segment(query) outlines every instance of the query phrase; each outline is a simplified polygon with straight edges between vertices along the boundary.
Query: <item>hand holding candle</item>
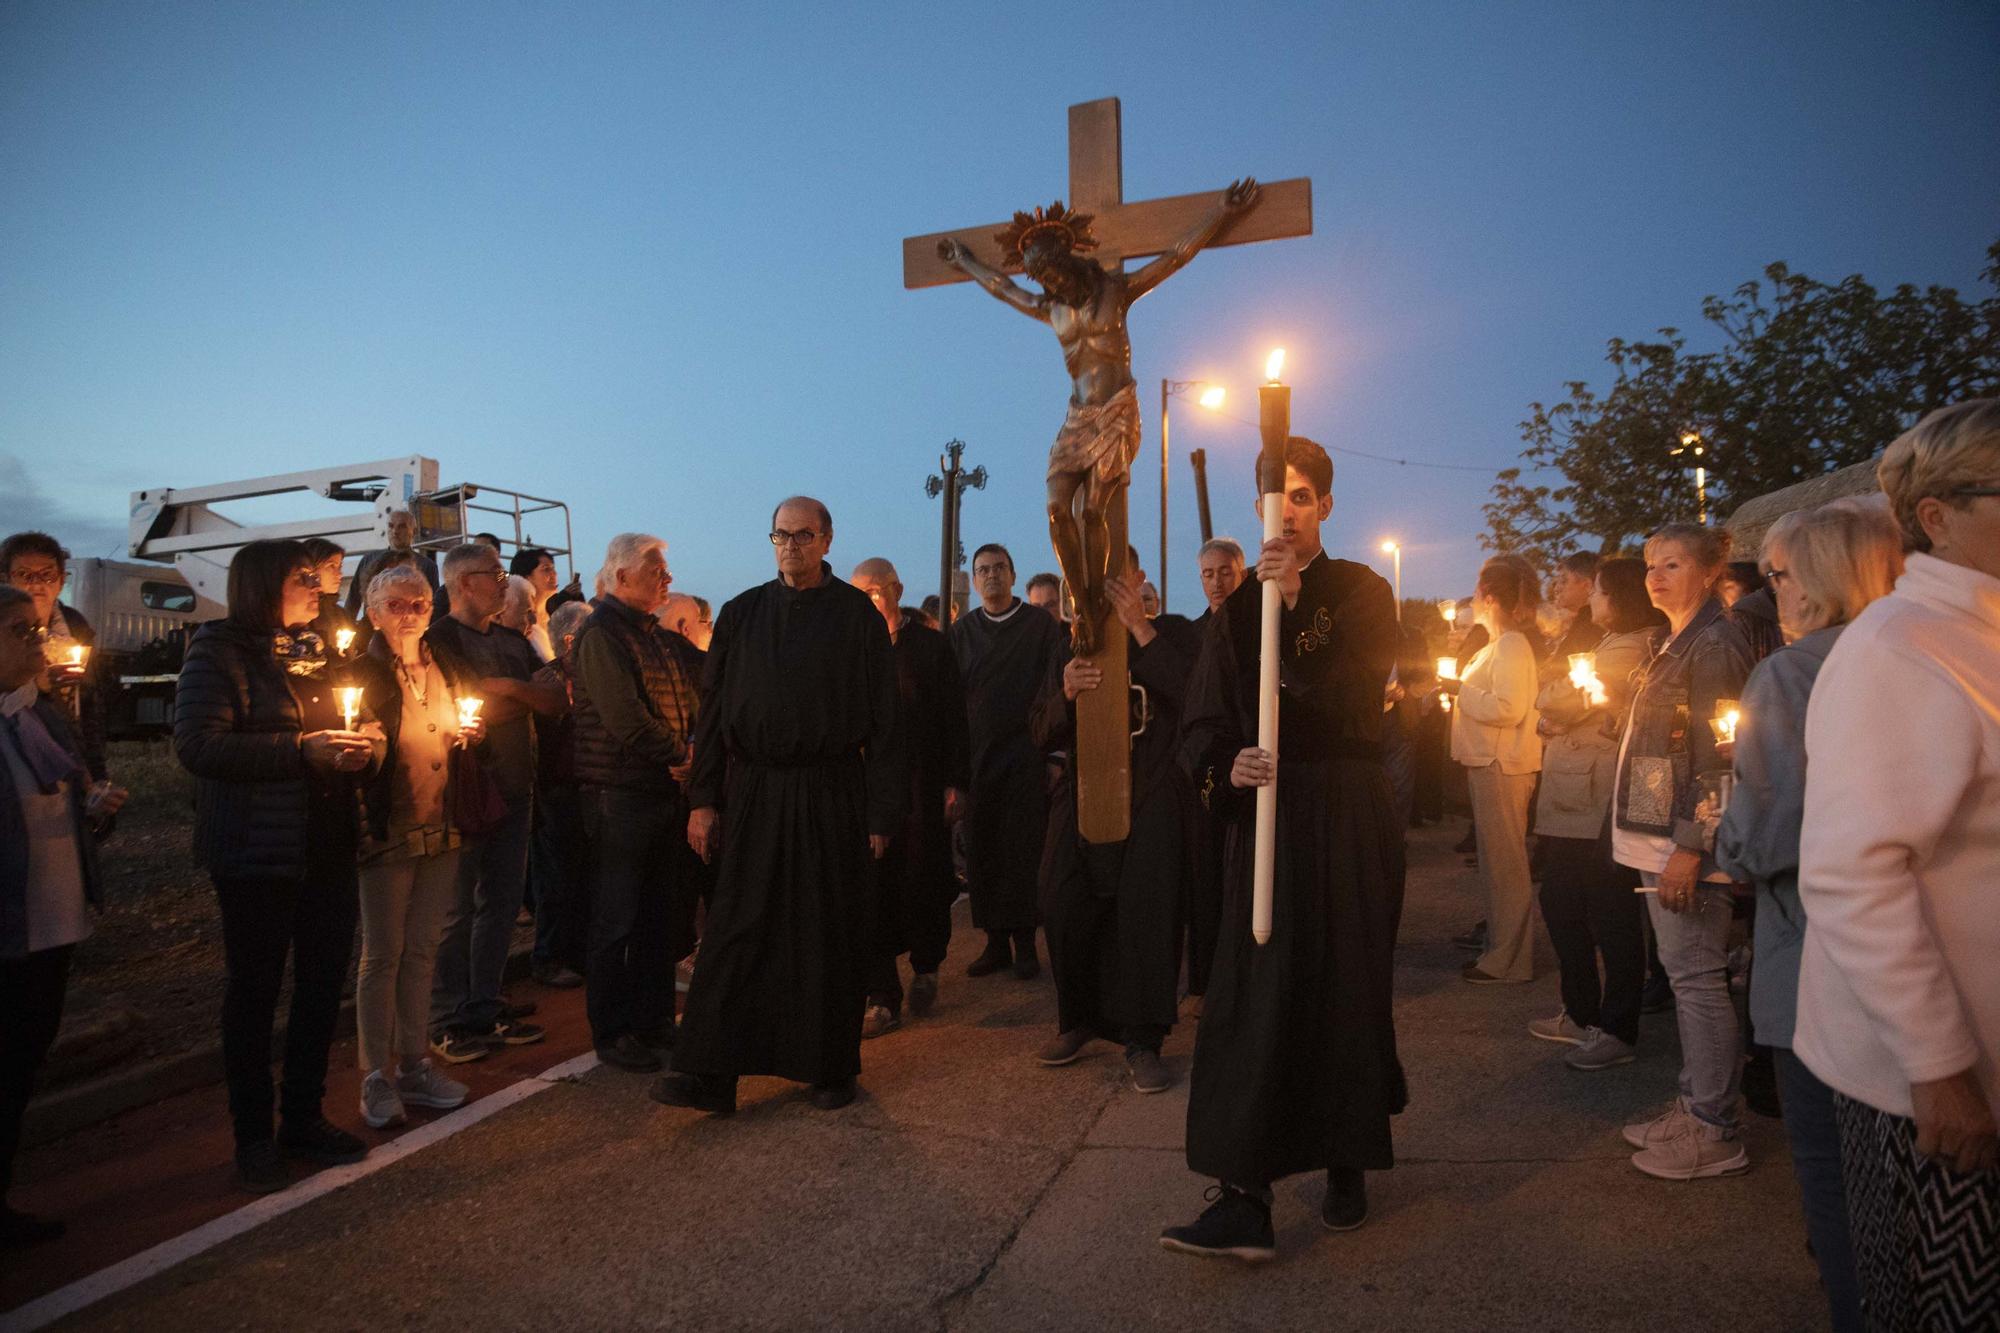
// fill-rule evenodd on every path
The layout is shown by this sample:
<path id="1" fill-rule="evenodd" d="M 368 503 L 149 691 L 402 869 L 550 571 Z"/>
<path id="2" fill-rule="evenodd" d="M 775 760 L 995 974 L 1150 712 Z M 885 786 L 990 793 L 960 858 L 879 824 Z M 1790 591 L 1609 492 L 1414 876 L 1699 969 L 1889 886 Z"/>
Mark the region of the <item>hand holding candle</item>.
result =
<path id="1" fill-rule="evenodd" d="M 483 700 L 475 696 L 461 696 L 456 699 L 459 729 L 458 743 L 462 746 L 476 744 L 483 738 L 484 726 L 480 716 Z"/>
<path id="2" fill-rule="evenodd" d="M 337 687 L 335 692 L 343 719 L 345 729 L 350 732 L 355 730 L 363 693 L 362 687 Z"/>
<path id="3" fill-rule="evenodd" d="M 1737 736 L 1737 729 L 1741 719 L 1740 703 L 1735 700 L 1723 699 L 1717 701 L 1716 714 L 1709 722 L 1718 745 L 1734 746 Z"/>
<path id="4" fill-rule="evenodd" d="M 1602 707 L 1608 702 L 1608 696 L 1601 681 L 1595 671 L 1595 653 L 1571 654 L 1568 659 L 1570 667 L 1569 678 L 1571 684 L 1586 696 L 1592 705 Z"/>
<path id="5" fill-rule="evenodd" d="M 1459 662 L 1456 657 L 1442 656 L 1436 659 L 1436 674 L 1441 682 L 1449 681 L 1456 682 L 1459 678 Z M 1451 692 L 1441 690 L 1440 705 L 1442 711 L 1449 712 L 1451 708 Z"/>

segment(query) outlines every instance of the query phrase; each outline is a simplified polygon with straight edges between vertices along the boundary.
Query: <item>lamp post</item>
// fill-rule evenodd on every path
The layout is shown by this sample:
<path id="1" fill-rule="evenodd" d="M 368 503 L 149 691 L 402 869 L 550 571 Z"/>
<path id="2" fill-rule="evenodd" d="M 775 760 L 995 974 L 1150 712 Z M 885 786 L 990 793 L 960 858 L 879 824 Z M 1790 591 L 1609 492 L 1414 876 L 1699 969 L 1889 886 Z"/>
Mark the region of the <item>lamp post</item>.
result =
<path id="1" fill-rule="evenodd" d="M 1381 544 L 1381 550 L 1391 555 L 1393 560 L 1393 577 L 1397 619 L 1400 623 L 1402 613 L 1401 568 L 1401 547 L 1395 540 L 1384 540 Z"/>
<path id="2" fill-rule="evenodd" d="M 1671 456 L 1678 457 L 1690 453 L 1694 459 L 1699 460 L 1705 458 L 1705 447 L 1698 431 L 1686 430 L 1681 433 L 1678 446 L 1670 451 Z M 1698 508 L 1698 520 L 1703 527 L 1709 525 L 1706 507 L 1706 465 L 1698 461 L 1694 468 Z"/>
<path id="3" fill-rule="evenodd" d="M 1220 407 L 1227 393 L 1223 387 L 1198 380 L 1173 380 L 1162 377 L 1161 384 L 1159 505 L 1160 509 L 1159 564 L 1156 574 L 1162 612 L 1167 608 L 1167 569 L 1169 554 L 1168 523 L 1169 460 L 1169 430 L 1170 400 L 1175 395 L 1199 389 L 1196 401 L 1204 408 L 1213 411 Z"/>

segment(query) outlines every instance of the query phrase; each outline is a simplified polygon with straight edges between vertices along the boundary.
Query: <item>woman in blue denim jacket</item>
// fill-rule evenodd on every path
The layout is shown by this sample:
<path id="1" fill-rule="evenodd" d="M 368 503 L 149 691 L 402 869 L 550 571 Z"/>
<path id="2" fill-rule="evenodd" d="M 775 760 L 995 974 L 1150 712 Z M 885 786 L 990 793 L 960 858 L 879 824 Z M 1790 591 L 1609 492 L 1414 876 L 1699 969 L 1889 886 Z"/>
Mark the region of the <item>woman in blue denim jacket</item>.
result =
<path id="1" fill-rule="evenodd" d="M 1632 1164 L 1653 1176 L 1682 1180 L 1733 1173 L 1749 1166 L 1737 1137 L 1740 1111 L 1740 1030 L 1728 985 L 1726 949 L 1732 919 L 1725 875 L 1706 851 L 1705 829 L 1696 816 L 1703 774 L 1727 772 L 1710 725 L 1721 700 L 1739 700 L 1754 660 L 1751 645 L 1714 594 L 1727 551 L 1723 532 L 1690 524 L 1666 524 L 1645 545 L 1648 596 L 1670 622 L 1659 647 L 1641 673 L 1617 762 L 1612 817 L 1613 859 L 1639 871 L 1663 965 L 1673 986 L 1683 1055 L 1679 1096 L 1665 1114 L 1624 1128 L 1624 1137 L 1638 1150 Z"/>

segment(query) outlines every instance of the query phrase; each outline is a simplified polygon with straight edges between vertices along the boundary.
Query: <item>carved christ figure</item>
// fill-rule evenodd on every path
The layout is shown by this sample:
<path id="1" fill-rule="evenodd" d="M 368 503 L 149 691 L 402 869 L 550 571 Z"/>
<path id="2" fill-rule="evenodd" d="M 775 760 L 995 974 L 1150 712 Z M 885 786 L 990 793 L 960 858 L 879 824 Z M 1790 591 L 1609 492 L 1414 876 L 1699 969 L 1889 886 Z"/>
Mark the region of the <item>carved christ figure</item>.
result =
<path id="1" fill-rule="evenodd" d="M 1011 225 L 996 235 L 1007 264 L 1018 264 L 1044 291 L 1035 295 L 978 260 L 954 238 L 939 242 L 939 256 L 1016 310 L 1052 325 L 1074 384 L 1067 414 L 1050 454 L 1047 481 L 1052 544 L 1077 604 L 1072 639 L 1078 657 L 1097 653 L 1097 628 L 1110 610 L 1104 588 L 1110 554 L 1108 518 L 1116 495 L 1129 483 L 1129 470 L 1140 444 L 1140 420 L 1127 327 L 1129 306 L 1185 265 L 1235 218 L 1257 206 L 1261 190 L 1253 178 L 1231 183 L 1219 205 L 1179 243 L 1132 274 L 1106 268 L 1081 253 L 1096 248 L 1091 215 L 1068 212 L 1060 201 L 1031 213 L 1017 212 Z"/>

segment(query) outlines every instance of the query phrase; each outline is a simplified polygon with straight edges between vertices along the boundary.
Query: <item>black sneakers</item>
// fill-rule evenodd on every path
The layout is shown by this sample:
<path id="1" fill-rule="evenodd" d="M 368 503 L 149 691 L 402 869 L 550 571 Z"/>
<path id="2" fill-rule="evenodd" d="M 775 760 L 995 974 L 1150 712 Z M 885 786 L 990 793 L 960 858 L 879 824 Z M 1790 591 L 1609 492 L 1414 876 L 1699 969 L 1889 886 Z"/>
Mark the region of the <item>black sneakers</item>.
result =
<path id="1" fill-rule="evenodd" d="M 1002 932 L 989 931 L 987 948 L 966 968 L 966 976 L 976 978 L 990 975 L 1010 966 L 1013 960 L 1008 936 Z"/>
<path id="2" fill-rule="evenodd" d="M 1252 1263 L 1269 1262 L 1276 1254 L 1270 1206 L 1258 1198 L 1227 1184 L 1219 1183 L 1204 1193 L 1210 1205 L 1192 1225 L 1168 1228 L 1160 1234 L 1160 1244 L 1165 1249 L 1210 1257 L 1230 1257 Z"/>
<path id="3" fill-rule="evenodd" d="M 920 1018 L 928 1016 L 934 1010 L 938 994 L 938 975 L 934 972 L 916 972 L 912 978 L 907 997 L 909 1007 L 913 1016 Z"/>
<path id="4" fill-rule="evenodd" d="M 816 1109 L 827 1111 L 842 1109 L 855 1101 L 857 1087 L 856 1080 L 852 1077 L 812 1085 L 809 1095 L 810 1102 Z"/>
<path id="5" fill-rule="evenodd" d="M 1030 930 L 1016 934 L 1014 942 L 1013 975 L 1020 980 L 1031 980 L 1039 976 L 1041 969 L 1035 942 L 1035 932 Z"/>
<path id="6" fill-rule="evenodd" d="M 317 1115 L 309 1119 L 285 1119 L 280 1126 L 277 1138 L 278 1146 L 285 1155 L 299 1158 L 324 1166 L 347 1164 L 360 1161 L 367 1153 L 367 1144 Z"/>
<path id="7" fill-rule="evenodd" d="M 651 1099 L 661 1104 L 698 1110 L 718 1115 L 732 1114 L 736 1108 L 736 1080 L 685 1073 L 668 1073 L 655 1081 L 648 1093 Z"/>
<path id="8" fill-rule="evenodd" d="M 664 1062 L 660 1052 L 635 1033 L 627 1032 L 608 1042 L 595 1044 L 594 1050 L 600 1062 L 611 1067 L 630 1072 L 648 1073 L 660 1070 Z"/>
<path id="9" fill-rule="evenodd" d="M 236 1181 L 240 1188 L 255 1194 L 266 1194 L 285 1189 L 290 1182 L 290 1177 L 282 1161 L 276 1143 L 270 1140 L 261 1140 L 256 1142 L 239 1145 L 235 1153 Z"/>
<path id="10" fill-rule="evenodd" d="M 1322 1223 L 1330 1231 L 1346 1231 L 1356 1229 L 1366 1220 L 1367 1208 L 1364 1173 L 1361 1169 L 1332 1167 L 1327 1174 L 1327 1191 L 1322 1210 Z"/>

